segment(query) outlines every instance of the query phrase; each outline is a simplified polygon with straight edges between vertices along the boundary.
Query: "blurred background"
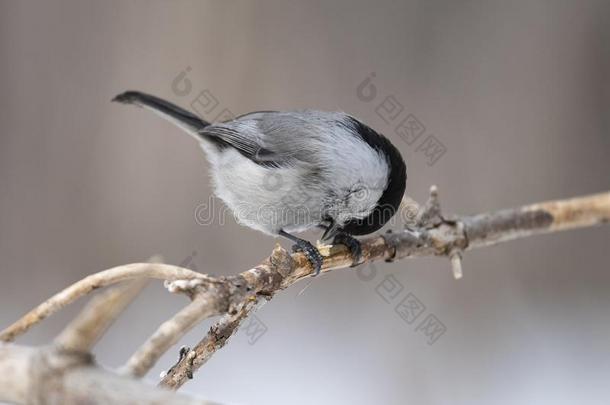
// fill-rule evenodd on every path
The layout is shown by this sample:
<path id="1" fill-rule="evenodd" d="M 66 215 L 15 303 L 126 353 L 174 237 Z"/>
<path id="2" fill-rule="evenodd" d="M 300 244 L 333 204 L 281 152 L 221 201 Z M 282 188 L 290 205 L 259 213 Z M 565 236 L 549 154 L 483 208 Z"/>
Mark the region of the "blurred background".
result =
<path id="1" fill-rule="evenodd" d="M 218 275 L 232 275 L 255 265 L 271 251 L 275 240 L 236 224 L 230 215 L 221 220 L 222 205 L 211 197 L 207 162 L 193 140 L 165 121 L 143 111 L 109 102 L 114 95 L 127 89 L 145 90 L 203 114 L 208 119 L 256 110 L 312 108 L 350 112 L 389 137 L 401 151 L 408 165 L 408 195 L 424 202 L 430 185 L 438 184 L 446 213 L 467 214 L 610 190 L 610 3 L 606 1 L 331 1 L 0 1 L 0 325 L 6 326 L 35 305 L 73 281 L 100 270 L 162 254 L 167 262 Z M 377 265 L 356 272 L 336 271 L 282 292 L 256 313 L 254 331 L 241 331 L 182 390 L 213 400 L 237 404 L 408 404 L 605 404 L 610 394 L 610 227 L 534 237 L 467 253 L 464 259 L 465 278 L 454 281 L 447 260 L 432 258 Z M 187 303 L 184 297 L 171 295 L 154 282 L 95 348 L 97 359 L 107 367 L 118 367 L 158 325 Z M 18 342 L 29 344 L 46 344 L 85 303 L 80 301 L 35 328 Z M 417 320 L 407 323 L 395 311 L 405 297 L 416 297 L 425 308 Z M 179 345 L 164 356 L 147 378 L 152 383 L 177 359 Z M 192 345 L 206 333 L 209 322 L 193 330 L 180 344 Z M 424 325 L 432 319 L 444 332 L 429 337 Z M 403 121 L 414 124 L 407 134 L 396 129 Z"/>

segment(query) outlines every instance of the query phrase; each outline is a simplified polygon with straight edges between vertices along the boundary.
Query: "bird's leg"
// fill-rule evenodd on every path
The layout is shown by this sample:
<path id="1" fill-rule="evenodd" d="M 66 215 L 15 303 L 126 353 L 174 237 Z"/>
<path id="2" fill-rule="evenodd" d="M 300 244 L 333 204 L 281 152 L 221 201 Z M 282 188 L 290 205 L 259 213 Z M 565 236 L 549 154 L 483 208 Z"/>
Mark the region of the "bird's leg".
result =
<path id="1" fill-rule="evenodd" d="M 325 230 L 325 235 L 328 233 L 334 234 L 332 244 L 334 245 L 338 244 L 342 244 L 347 247 L 350 251 L 352 258 L 352 267 L 357 266 L 360 262 L 362 258 L 362 250 L 360 241 L 348 234 L 333 226 L 333 222 L 329 225 L 321 224 L 317 226 Z"/>
<path id="2" fill-rule="evenodd" d="M 314 276 L 317 276 L 320 272 L 322 267 L 323 261 L 323 257 L 320 253 L 317 248 L 312 245 L 309 241 L 299 238 L 286 232 L 282 230 L 278 234 L 296 243 L 292 248 L 293 252 L 303 252 L 309 261 L 312 265 L 314 269 Z"/>

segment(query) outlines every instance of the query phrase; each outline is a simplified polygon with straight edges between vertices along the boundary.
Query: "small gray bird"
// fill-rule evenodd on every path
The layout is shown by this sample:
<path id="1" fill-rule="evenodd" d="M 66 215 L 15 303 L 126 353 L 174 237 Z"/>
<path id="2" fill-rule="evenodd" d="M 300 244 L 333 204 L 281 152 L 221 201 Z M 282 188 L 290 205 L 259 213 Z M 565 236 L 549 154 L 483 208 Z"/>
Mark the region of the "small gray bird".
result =
<path id="1" fill-rule="evenodd" d="M 405 191 L 406 183 L 406 165 L 399 152 L 388 139 L 353 117 L 341 112 L 301 111 L 263 111 L 246 114 L 225 122 L 211 123 L 165 100 L 136 91 L 128 91 L 115 97 L 113 101 L 141 106 L 178 125 L 198 141 L 209 159 L 216 194 L 233 212 L 238 222 L 269 235 L 285 237 L 294 242 L 293 251 L 302 251 L 311 263 L 317 276 L 323 264 L 323 257 L 311 243 L 292 234 L 316 227 L 326 229 L 321 239 L 343 244 L 350 249 L 355 264 L 360 261 L 361 251 L 360 243 L 351 236 L 369 234 L 383 227 L 397 211 Z"/>

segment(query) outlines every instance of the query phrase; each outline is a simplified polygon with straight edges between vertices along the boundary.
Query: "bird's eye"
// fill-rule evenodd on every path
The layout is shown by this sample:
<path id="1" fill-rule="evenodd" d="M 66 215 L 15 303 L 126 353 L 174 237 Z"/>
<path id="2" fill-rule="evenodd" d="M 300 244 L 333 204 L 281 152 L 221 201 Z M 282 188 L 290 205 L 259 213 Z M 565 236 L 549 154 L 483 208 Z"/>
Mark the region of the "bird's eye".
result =
<path id="1" fill-rule="evenodd" d="M 363 201 L 367 199 L 369 195 L 369 191 L 367 187 L 364 186 L 359 184 L 359 185 L 354 186 L 350 192 L 350 194 L 351 198 L 357 201 Z"/>
<path id="2" fill-rule="evenodd" d="M 366 196 L 367 195 L 366 190 L 362 189 L 357 191 L 356 190 L 355 197 L 358 199 L 363 200 Z"/>

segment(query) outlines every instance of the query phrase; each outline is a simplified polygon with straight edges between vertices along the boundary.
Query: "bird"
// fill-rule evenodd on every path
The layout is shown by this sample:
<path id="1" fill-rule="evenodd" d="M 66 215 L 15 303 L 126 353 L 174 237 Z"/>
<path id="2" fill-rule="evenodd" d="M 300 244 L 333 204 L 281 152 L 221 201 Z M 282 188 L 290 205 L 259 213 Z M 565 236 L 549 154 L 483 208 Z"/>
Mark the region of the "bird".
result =
<path id="1" fill-rule="evenodd" d="M 207 157 L 215 193 L 233 213 L 238 223 L 275 237 L 283 237 L 293 242 L 292 252 L 303 252 L 312 266 L 314 276 L 319 274 L 325 259 L 312 243 L 295 235 L 305 231 L 318 228 L 324 231 L 321 240 L 344 245 L 350 250 L 354 266 L 361 262 L 362 248 L 356 236 L 370 234 L 382 228 L 397 212 L 406 189 L 406 164 L 399 151 L 386 137 L 354 117 L 343 112 L 330 112 L 314 110 L 282 111 L 255 111 L 221 122 L 210 122 L 164 99 L 138 91 L 126 91 L 114 97 L 112 101 L 142 107 L 177 125 L 197 141 Z"/>

